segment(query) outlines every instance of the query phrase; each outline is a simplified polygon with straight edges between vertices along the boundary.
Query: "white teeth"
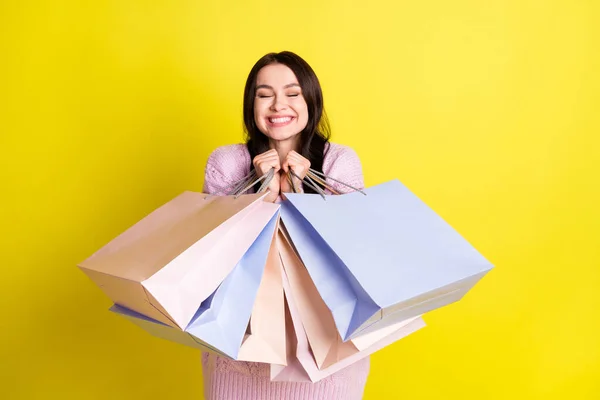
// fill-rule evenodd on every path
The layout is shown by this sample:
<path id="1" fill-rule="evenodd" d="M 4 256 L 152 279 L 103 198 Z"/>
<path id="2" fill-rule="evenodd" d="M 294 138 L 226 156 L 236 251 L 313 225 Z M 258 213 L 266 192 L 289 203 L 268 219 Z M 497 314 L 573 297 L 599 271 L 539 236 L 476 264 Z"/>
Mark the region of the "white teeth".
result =
<path id="1" fill-rule="evenodd" d="M 278 123 L 285 123 L 291 121 L 292 117 L 282 117 L 280 118 L 269 118 L 270 122 L 273 123 L 277 124 Z"/>

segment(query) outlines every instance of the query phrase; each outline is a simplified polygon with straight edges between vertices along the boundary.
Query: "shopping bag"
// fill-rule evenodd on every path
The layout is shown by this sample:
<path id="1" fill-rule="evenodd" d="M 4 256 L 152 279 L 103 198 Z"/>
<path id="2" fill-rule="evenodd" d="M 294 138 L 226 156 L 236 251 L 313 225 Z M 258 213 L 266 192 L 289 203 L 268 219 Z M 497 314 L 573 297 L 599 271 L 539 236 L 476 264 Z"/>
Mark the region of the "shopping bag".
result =
<path id="1" fill-rule="evenodd" d="M 278 206 L 262 201 L 264 194 L 238 196 L 210 196 L 202 193 L 184 192 L 150 214 L 120 235 L 83 262 L 78 265 L 105 293 L 115 303 L 168 325 L 185 329 L 203 301 L 207 299 L 235 266 L 266 225 L 278 211 Z"/>
<path id="2" fill-rule="evenodd" d="M 272 381 L 304 381 L 317 382 L 384 348 L 424 327 L 426 323 L 418 316 L 392 325 L 384 328 L 390 333 L 361 351 L 355 353 L 350 356 L 323 369 L 319 369 L 312 354 L 310 345 L 306 336 L 303 322 L 300 316 L 299 307 L 291 293 L 289 281 L 284 271 L 283 282 L 287 309 L 292 323 L 288 325 L 292 331 L 288 342 L 292 347 L 289 353 L 287 365 L 285 366 L 270 364 L 270 377 Z"/>
<path id="3" fill-rule="evenodd" d="M 336 326 L 344 341 L 366 334 L 459 300 L 493 267 L 472 245 L 422 201 L 396 179 L 364 190 L 367 195 L 357 192 L 324 198 L 317 195 L 286 193 L 281 212 L 282 222 L 319 293 L 333 314 Z"/>
<path id="4" fill-rule="evenodd" d="M 274 216 L 234 269 L 226 278 L 218 288 L 201 306 L 194 319 L 185 330 L 189 333 L 222 352 L 232 359 L 237 359 L 239 350 L 246 333 L 253 307 L 267 262 L 269 251 L 272 246 L 278 219 Z"/>
<path id="5" fill-rule="evenodd" d="M 320 296 L 309 275 L 301 261 L 294 252 L 291 245 L 280 231 L 278 240 L 279 250 L 284 270 L 290 286 L 290 293 L 297 303 L 299 315 L 303 323 L 305 332 L 317 365 L 319 369 L 325 368 L 358 351 L 351 341 L 343 342 L 336 328 L 333 316 Z"/>
<path id="6" fill-rule="evenodd" d="M 288 280 L 290 293 L 298 307 L 298 311 L 313 355 L 319 369 L 326 368 L 356 353 L 369 347 L 394 332 L 393 325 L 391 331 L 389 326 L 344 342 L 338 332 L 331 312 L 319 294 L 306 269 L 297 255 L 293 250 L 291 242 L 280 229 L 278 244 L 284 270 Z"/>
<path id="7" fill-rule="evenodd" d="M 281 265 L 274 239 L 278 220 L 276 215 L 270 221 L 230 274 L 225 279 L 221 285 L 203 302 L 195 316 L 185 330 L 171 327 L 118 306 L 113 306 L 111 310 L 126 318 L 151 334 L 158 337 L 200 349 L 212 351 L 224 357 L 242 361 L 248 361 L 286 364 L 285 323 L 283 289 L 281 277 Z"/>
<path id="8" fill-rule="evenodd" d="M 114 305 L 111 310 L 121 315 L 155 336 L 196 348 L 212 351 L 222 356 L 235 360 L 286 364 L 285 322 L 283 290 L 281 275 L 281 265 L 274 239 L 278 219 L 275 215 L 232 271 L 210 297 L 203 302 L 195 316 L 185 330 L 169 326 Z"/>
<path id="9" fill-rule="evenodd" d="M 114 303 L 108 310 L 129 321 L 149 333 L 153 336 L 158 338 L 177 343 L 204 351 L 209 351 L 224 357 L 228 357 L 225 354 L 198 339 L 189 333 L 178 328 L 168 325 L 127 308 Z"/>
<path id="10" fill-rule="evenodd" d="M 283 288 L 281 259 L 278 252 L 277 240 L 273 240 L 271 245 L 259 288 L 253 306 L 247 333 L 238 354 L 238 360 L 259 362 L 286 365 L 286 336 L 285 303 Z"/>

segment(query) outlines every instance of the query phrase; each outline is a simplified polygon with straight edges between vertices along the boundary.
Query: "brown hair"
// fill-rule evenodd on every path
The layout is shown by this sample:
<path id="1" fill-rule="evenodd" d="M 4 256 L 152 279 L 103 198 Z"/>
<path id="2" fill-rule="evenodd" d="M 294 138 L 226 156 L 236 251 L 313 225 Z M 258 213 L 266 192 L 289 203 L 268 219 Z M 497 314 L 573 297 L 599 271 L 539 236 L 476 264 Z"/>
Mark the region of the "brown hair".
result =
<path id="1" fill-rule="evenodd" d="M 330 137 L 330 126 L 324 108 L 322 90 L 316 74 L 307 62 L 299 56 L 289 51 L 285 51 L 278 53 L 271 53 L 267 54 L 257 61 L 249 73 L 244 90 L 243 115 L 246 134 L 246 143 L 252 159 L 259 154 L 269 150 L 269 138 L 259 130 L 254 119 L 254 103 L 256 94 L 257 76 L 260 70 L 265 66 L 278 63 L 285 65 L 291 69 L 295 75 L 301 88 L 303 96 L 307 104 L 308 112 L 308 121 L 306 127 L 300 134 L 300 154 L 309 160 L 312 168 L 322 172 L 325 147 Z M 308 192 L 313 191 L 308 188 L 304 189 Z"/>

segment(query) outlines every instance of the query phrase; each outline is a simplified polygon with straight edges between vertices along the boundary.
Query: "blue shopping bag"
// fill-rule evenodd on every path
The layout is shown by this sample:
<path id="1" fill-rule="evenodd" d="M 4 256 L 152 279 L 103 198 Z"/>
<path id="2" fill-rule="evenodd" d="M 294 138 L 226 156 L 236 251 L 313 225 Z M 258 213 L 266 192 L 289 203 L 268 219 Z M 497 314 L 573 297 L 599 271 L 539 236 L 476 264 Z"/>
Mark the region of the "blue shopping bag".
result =
<path id="1" fill-rule="evenodd" d="M 490 262 L 453 228 L 398 180 L 393 180 L 364 190 L 367 195 L 357 192 L 323 198 L 315 194 L 286 193 L 281 209 L 281 217 L 284 229 L 306 267 L 320 294 L 332 312 L 341 338 L 348 340 L 399 321 L 416 316 L 459 300 L 492 268 Z"/>

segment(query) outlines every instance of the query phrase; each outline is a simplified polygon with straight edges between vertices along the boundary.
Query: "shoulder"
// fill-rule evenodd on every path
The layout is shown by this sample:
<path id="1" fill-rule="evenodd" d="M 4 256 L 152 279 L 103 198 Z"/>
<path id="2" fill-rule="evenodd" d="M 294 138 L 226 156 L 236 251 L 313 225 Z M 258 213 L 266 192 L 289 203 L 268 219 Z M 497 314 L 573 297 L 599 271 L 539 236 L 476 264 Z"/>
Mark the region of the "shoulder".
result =
<path id="1" fill-rule="evenodd" d="M 326 169 L 331 168 L 334 164 L 343 163 L 356 163 L 360 164 L 360 160 L 358 155 L 352 147 L 345 145 L 330 142 L 326 146 L 323 162 L 323 168 Z"/>
<path id="2" fill-rule="evenodd" d="M 240 179 L 249 173 L 250 166 L 250 155 L 245 144 L 234 144 L 232 145 L 220 146 L 213 151 L 209 156 L 206 165 L 206 175 L 215 175 L 218 177 L 227 181 L 232 181 Z"/>
<path id="3" fill-rule="evenodd" d="M 237 162 L 249 160 L 250 156 L 246 144 L 232 144 L 218 147 L 211 153 L 208 159 L 208 163 L 217 164 L 227 163 L 231 161 L 237 161 Z"/>
<path id="4" fill-rule="evenodd" d="M 220 146 L 213 151 L 208 158 L 207 165 L 220 170 L 223 169 L 232 169 L 245 167 L 249 166 L 250 160 L 250 156 L 246 144 L 234 144 L 232 145 Z"/>
<path id="5" fill-rule="evenodd" d="M 348 192 L 350 187 L 358 188 L 360 189 L 364 188 L 364 181 L 361 162 L 357 153 L 352 147 L 339 144 L 331 143 L 326 147 L 323 163 L 323 173 L 328 176 L 337 179 L 327 183 L 336 190 L 341 193 Z M 343 181 L 346 185 L 340 183 Z"/>

